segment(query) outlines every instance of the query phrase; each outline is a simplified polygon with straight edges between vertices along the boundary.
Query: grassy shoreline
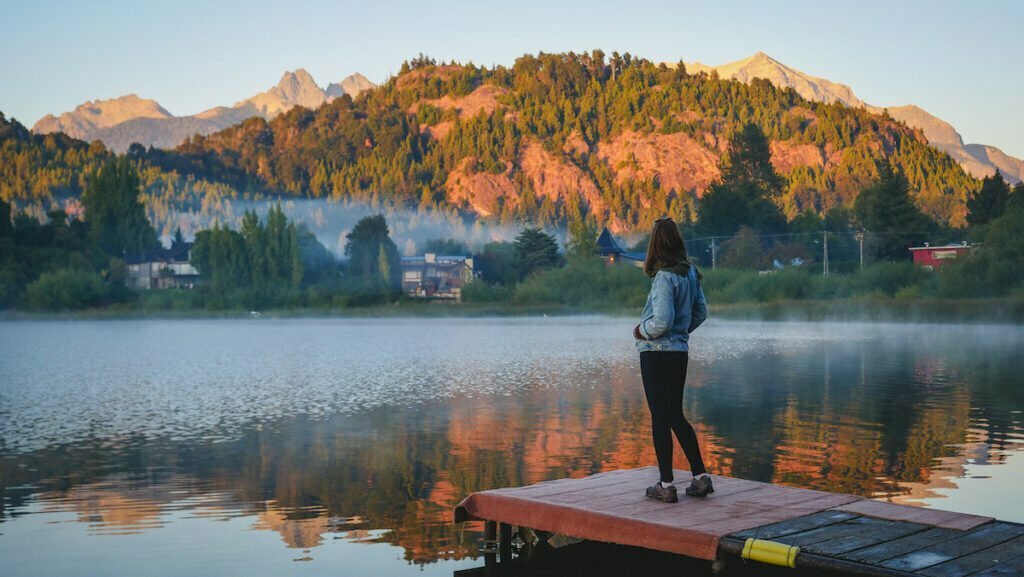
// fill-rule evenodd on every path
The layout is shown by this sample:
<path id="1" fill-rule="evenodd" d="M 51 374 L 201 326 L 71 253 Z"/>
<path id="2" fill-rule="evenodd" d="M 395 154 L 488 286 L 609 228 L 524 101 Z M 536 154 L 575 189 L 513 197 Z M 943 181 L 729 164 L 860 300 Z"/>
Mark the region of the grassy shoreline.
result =
<path id="1" fill-rule="evenodd" d="M 820 321 L 843 322 L 913 322 L 938 323 L 1024 324 L 1024 298 L 967 299 L 892 299 L 863 297 L 825 300 L 781 300 L 766 302 L 746 302 L 723 305 L 710 305 L 709 316 L 732 320 L 815 322 Z M 259 318 L 461 318 L 602 315 L 627 318 L 638 315 L 641 307 L 573 307 L 561 305 L 520 305 L 508 303 L 477 303 L 447 304 L 404 301 L 395 304 L 343 309 L 296 308 L 263 310 Z M 69 312 L 37 313 L 21 311 L 0 311 L 0 321 L 37 320 L 205 320 L 251 318 L 248 310 L 203 310 L 157 311 L 120 308 L 108 308 Z"/>

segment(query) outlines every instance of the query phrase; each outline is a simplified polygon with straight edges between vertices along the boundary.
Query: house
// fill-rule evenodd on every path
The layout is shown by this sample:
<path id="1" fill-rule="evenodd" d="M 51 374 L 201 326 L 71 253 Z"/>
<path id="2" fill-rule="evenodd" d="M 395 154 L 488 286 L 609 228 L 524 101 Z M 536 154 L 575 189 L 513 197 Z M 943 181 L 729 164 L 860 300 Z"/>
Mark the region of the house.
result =
<path id="1" fill-rule="evenodd" d="M 172 242 L 171 249 L 161 248 L 125 253 L 124 257 L 127 267 L 126 283 L 129 287 L 144 290 L 170 288 L 194 288 L 199 280 L 199 272 L 190 264 L 191 250 L 194 243 L 184 242 Z"/>
<path id="2" fill-rule="evenodd" d="M 599 236 L 597 240 L 596 254 L 604 261 L 608 264 L 624 261 L 629 262 L 642 267 L 647 254 L 640 252 L 626 252 L 618 243 L 608 230 L 604 228 Z"/>
<path id="3" fill-rule="evenodd" d="M 934 270 L 940 268 L 944 265 L 954 262 L 959 259 L 964 258 L 973 247 L 965 243 L 959 244 L 951 244 L 943 246 L 930 247 L 927 242 L 924 247 L 913 247 L 909 248 L 913 256 L 913 263 L 926 270 Z"/>
<path id="4" fill-rule="evenodd" d="M 402 274 L 402 291 L 411 297 L 461 302 L 461 289 L 474 278 L 474 265 L 472 257 L 439 255 L 432 253 L 421 256 L 402 257 L 400 266 Z"/>

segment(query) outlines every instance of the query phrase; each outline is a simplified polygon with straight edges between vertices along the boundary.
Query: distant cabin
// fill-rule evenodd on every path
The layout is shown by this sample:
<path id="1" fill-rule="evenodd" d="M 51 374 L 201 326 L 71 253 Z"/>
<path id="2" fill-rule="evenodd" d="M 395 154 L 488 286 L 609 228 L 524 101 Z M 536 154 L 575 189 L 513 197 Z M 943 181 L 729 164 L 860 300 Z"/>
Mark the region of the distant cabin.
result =
<path id="1" fill-rule="evenodd" d="M 607 229 L 608 228 L 604 228 L 598 238 L 597 243 L 596 253 L 604 261 L 608 264 L 624 261 L 629 262 L 642 267 L 646 256 L 644 252 L 626 252 Z"/>
<path id="2" fill-rule="evenodd" d="M 965 257 L 974 246 L 965 244 L 951 244 L 943 246 L 931 247 L 927 243 L 922 247 L 913 247 L 909 249 L 913 256 L 913 263 L 926 270 L 935 270 Z"/>
<path id="3" fill-rule="evenodd" d="M 191 250 L 194 243 L 186 242 L 175 243 L 169 248 L 161 248 L 125 253 L 124 257 L 127 267 L 127 275 L 126 284 L 132 288 L 146 290 L 172 288 L 194 288 L 199 281 L 199 272 L 190 264 Z"/>
<path id="4" fill-rule="evenodd" d="M 474 267 L 473 258 L 465 256 L 451 256 L 428 253 L 422 256 L 401 257 L 402 291 L 410 297 L 442 301 L 461 302 L 461 289 L 474 279 Z"/>

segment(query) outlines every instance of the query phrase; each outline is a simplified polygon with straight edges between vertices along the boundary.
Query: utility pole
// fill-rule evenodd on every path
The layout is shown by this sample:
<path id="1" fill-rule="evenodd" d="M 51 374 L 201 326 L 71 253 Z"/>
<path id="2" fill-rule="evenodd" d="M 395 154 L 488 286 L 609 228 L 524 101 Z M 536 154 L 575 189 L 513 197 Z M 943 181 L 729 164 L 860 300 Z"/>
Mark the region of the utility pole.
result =
<path id="1" fill-rule="evenodd" d="M 716 247 L 715 238 L 717 237 L 712 236 L 711 241 L 712 264 L 712 269 L 714 270 L 716 266 Z"/>
<path id="2" fill-rule="evenodd" d="M 829 264 L 828 241 L 828 233 L 826 230 L 823 234 L 823 276 L 829 276 Z"/>
<path id="3" fill-rule="evenodd" d="M 855 237 L 859 244 L 860 268 L 860 272 L 863 272 L 864 262 L 863 253 L 863 249 L 864 231 L 860 230 L 855 233 Z"/>

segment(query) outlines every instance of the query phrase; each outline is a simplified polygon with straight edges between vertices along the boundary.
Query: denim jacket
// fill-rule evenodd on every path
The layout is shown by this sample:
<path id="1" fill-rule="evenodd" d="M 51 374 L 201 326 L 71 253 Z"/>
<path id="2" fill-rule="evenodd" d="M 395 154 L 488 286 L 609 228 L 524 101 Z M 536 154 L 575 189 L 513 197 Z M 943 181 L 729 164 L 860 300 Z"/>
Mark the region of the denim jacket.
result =
<path id="1" fill-rule="evenodd" d="M 652 286 L 641 317 L 639 332 L 645 338 L 634 342 L 638 351 L 688 351 L 688 334 L 694 330 L 707 318 L 706 301 L 695 267 L 691 266 L 686 277 L 667 270 L 659 270 L 652 280 Z"/>

